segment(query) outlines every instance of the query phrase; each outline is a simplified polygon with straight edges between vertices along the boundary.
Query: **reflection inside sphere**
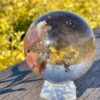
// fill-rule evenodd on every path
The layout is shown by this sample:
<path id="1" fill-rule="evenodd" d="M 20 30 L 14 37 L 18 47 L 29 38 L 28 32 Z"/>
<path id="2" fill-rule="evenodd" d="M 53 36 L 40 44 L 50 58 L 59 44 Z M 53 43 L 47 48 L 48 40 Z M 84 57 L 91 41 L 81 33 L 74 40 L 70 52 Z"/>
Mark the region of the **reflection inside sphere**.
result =
<path id="1" fill-rule="evenodd" d="M 28 64 L 32 69 L 35 73 L 43 75 L 43 77 L 50 81 L 59 82 L 65 81 L 69 79 L 74 79 L 78 78 L 84 74 L 90 67 L 93 61 L 95 50 L 95 41 L 93 33 L 90 28 L 89 26 L 83 19 L 76 15 L 72 13 L 64 11 L 53 11 L 55 12 L 51 12 L 44 15 L 38 19 L 33 23 L 32 23 L 27 32 L 25 37 L 24 48 L 26 59 L 26 60 Z"/>

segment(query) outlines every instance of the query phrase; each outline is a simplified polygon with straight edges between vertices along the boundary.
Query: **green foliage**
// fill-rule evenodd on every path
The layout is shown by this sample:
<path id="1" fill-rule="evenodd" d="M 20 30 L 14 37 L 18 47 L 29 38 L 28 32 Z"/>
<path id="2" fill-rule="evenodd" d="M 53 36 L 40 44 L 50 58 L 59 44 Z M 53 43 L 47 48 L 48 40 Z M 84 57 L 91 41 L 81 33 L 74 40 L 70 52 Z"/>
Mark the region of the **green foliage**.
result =
<path id="1" fill-rule="evenodd" d="M 81 16 L 90 24 L 92 28 L 98 26 L 100 26 L 100 8 L 99 3 L 100 5 L 100 0 L 0 0 L 0 69 L 3 69 L 7 67 L 24 59 L 23 46 L 23 37 L 29 26 L 35 19 L 45 13 L 45 12 L 57 10 L 65 10 L 73 12 Z"/>

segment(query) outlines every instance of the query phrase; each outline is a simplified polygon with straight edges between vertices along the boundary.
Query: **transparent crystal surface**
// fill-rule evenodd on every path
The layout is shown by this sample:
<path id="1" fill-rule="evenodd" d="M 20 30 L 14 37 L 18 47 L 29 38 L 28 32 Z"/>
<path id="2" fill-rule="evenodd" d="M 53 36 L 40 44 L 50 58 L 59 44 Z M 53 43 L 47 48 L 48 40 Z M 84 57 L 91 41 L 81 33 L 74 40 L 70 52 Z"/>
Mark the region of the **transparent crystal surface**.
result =
<path id="1" fill-rule="evenodd" d="M 68 81 L 61 83 L 57 84 L 49 82 L 50 81 L 45 81 L 40 95 L 41 97 L 46 99 L 49 100 L 75 100 L 76 98 L 76 87 L 73 81 Z"/>
<path id="2" fill-rule="evenodd" d="M 63 11 L 56 11 L 45 14 L 32 23 L 26 33 L 24 44 L 24 47 L 25 55 L 27 63 L 29 66 L 34 72 L 34 73 L 42 75 L 44 78 L 51 82 L 62 82 L 68 80 L 74 80 L 80 77 L 88 71 L 88 70 L 91 66 L 93 62 L 95 51 L 95 39 L 92 31 L 88 24 L 80 17 L 75 14 L 69 12 Z"/>

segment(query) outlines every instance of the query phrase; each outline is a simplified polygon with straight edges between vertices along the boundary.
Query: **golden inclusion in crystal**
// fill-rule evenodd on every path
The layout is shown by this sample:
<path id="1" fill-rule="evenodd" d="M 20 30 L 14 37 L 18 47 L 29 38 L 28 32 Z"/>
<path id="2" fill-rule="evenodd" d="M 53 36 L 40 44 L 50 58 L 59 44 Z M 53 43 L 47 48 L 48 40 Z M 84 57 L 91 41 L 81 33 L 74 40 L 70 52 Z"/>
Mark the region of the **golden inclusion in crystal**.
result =
<path id="1" fill-rule="evenodd" d="M 81 58 L 80 60 L 80 55 L 78 51 L 74 46 L 71 45 L 67 47 L 60 50 L 56 50 L 55 48 L 51 47 L 49 48 L 51 52 L 50 59 L 49 57 L 48 62 L 52 64 L 56 64 L 57 62 L 61 63 L 65 62 L 66 63 L 67 61 L 67 64 L 71 64 L 80 62 Z"/>

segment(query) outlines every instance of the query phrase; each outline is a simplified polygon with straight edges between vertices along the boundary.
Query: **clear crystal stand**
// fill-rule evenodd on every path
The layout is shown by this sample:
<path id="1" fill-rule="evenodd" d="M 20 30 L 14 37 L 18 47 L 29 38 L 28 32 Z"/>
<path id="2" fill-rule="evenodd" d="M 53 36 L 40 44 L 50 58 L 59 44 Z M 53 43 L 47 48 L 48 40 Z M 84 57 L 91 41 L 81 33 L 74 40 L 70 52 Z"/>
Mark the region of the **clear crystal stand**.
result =
<path id="1" fill-rule="evenodd" d="M 48 100 L 75 100 L 76 98 L 76 87 L 73 81 L 68 81 L 61 83 L 52 83 L 46 80 L 43 85 L 42 90 L 40 96 L 40 97 L 44 98 Z"/>

